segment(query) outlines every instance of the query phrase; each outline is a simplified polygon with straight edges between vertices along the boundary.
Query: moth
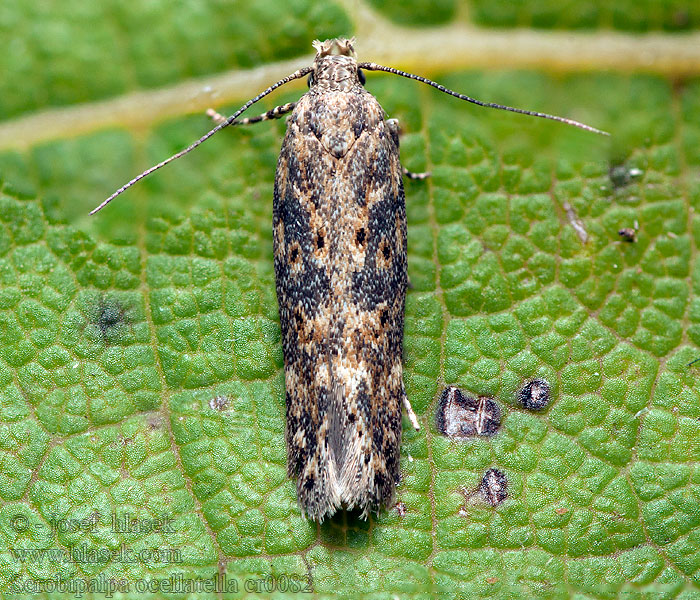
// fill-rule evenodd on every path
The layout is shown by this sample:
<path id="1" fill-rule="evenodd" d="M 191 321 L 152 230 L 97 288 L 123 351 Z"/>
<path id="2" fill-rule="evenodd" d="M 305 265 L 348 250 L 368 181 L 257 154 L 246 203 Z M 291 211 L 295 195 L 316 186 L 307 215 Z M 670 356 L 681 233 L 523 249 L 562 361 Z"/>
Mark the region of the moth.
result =
<path id="1" fill-rule="evenodd" d="M 286 442 L 289 475 L 296 477 L 298 502 L 303 514 L 319 522 L 342 508 L 361 511 L 362 517 L 391 503 L 400 477 L 399 464 L 403 405 L 414 427 L 420 427 L 405 392 L 402 374 L 404 311 L 407 283 L 407 232 L 403 175 L 422 177 L 403 170 L 399 158 L 399 128 L 396 119 L 388 119 L 377 100 L 364 87 L 364 71 L 384 71 L 422 82 L 452 96 L 482 106 L 550 119 L 599 133 L 597 129 L 569 119 L 473 99 L 420 76 L 370 62 L 356 62 L 353 39 L 340 38 L 313 43 L 316 53 L 313 63 L 278 81 L 248 102 L 190 146 L 133 178 L 90 213 L 95 213 L 142 178 L 187 153 L 225 127 L 265 121 L 291 113 L 277 164 L 273 200 L 273 225 L 274 260 L 284 359 L 286 394 Z M 280 86 L 307 75 L 309 90 L 298 101 L 279 106 L 257 117 L 238 119 L 242 112 Z"/>

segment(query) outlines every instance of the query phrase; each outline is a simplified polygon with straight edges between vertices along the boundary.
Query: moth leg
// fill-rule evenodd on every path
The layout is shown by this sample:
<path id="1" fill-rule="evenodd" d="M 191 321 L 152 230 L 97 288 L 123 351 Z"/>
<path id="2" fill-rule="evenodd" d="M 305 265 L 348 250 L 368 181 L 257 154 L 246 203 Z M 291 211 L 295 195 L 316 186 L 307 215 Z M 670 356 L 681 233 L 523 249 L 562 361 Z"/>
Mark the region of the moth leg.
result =
<path id="1" fill-rule="evenodd" d="M 417 431 L 421 429 L 419 423 L 405 392 L 404 391 L 403 399 L 403 403 L 407 413 L 407 415 L 412 425 Z"/>
<path id="2" fill-rule="evenodd" d="M 400 128 L 398 119 L 392 118 L 385 121 L 386 126 L 397 147 L 399 146 L 399 142 Z M 425 179 L 431 175 L 430 172 L 424 172 L 414 173 L 403 167 L 403 174 L 408 178 L 414 180 L 421 180 Z"/>
<path id="3" fill-rule="evenodd" d="M 233 125 L 246 125 L 261 122 L 268 120 L 280 118 L 294 109 L 297 103 L 295 102 L 291 102 L 286 104 L 278 106 L 258 116 L 237 119 L 230 124 Z M 206 113 L 215 123 L 220 124 L 226 121 L 228 118 L 220 114 L 213 109 L 207 109 Z"/>

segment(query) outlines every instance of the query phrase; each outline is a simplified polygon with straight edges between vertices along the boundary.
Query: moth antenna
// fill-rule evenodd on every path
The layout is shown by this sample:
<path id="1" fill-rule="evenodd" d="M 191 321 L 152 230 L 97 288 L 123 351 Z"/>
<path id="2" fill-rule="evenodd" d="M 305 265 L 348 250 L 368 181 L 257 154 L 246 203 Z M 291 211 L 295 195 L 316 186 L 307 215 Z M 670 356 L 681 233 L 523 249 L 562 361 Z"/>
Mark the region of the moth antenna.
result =
<path id="1" fill-rule="evenodd" d="M 88 214 L 93 215 L 99 211 L 115 198 L 136 183 L 147 176 L 171 162 L 185 155 L 200 145 L 209 138 L 222 129 L 230 125 L 237 117 L 251 106 L 277 88 L 295 79 L 301 78 L 312 71 L 313 67 L 304 67 L 285 77 L 269 87 L 255 97 L 248 101 L 232 115 L 186 148 L 161 162 L 149 168 L 118 189 L 98 206 Z"/>
<path id="2" fill-rule="evenodd" d="M 484 102 L 474 98 L 456 92 L 438 83 L 418 75 L 408 73 L 392 67 L 388 67 L 369 62 L 364 62 L 357 65 L 358 69 L 363 69 L 371 71 L 382 71 L 398 75 L 424 83 L 437 89 L 442 92 L 462 100 L 484 107 L 498 109 L 531 116 L 553 120 L 580 128 L 598 134 L 609 136 L 609 133 L 574 120 L 545 113 L 537 112 L 489 102 Z"/>

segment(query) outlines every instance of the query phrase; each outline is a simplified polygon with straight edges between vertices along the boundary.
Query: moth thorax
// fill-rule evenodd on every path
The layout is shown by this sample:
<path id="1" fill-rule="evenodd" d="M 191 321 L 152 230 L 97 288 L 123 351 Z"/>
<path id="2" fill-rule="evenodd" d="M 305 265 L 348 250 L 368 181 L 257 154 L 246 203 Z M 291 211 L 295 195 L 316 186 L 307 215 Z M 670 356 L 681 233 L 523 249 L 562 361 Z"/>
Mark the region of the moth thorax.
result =
<path id="1" fill-rule="evenodd" d="M 362 86 L 358 78 L 358 73 L 356 60 L 352 57 L 348 56 L 333 55 L 329 56 L 317 57 L 314 64 L 311 88 L 317 91 L 324 92 L 328 91 L 347 92 Z"/>

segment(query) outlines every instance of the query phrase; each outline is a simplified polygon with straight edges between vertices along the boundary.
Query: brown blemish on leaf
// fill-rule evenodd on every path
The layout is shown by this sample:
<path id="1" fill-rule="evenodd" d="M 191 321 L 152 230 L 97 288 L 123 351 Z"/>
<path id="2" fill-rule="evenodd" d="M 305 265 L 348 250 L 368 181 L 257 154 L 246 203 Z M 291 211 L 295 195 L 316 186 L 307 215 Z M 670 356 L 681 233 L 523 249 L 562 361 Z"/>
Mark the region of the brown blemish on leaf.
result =
<path id="1" fill-rule="evenodd" d="M 475 398 L 467 395 L 460 389 L 455 386 L 449 386 L 443 390 L 438 403 L 436 418 L 436 427 L 439 432 L 453 439 L 463 439 L 475 436 L 492 436 L 499 430 L 501 419 L 501 409 L 493 399 L 486 397 Z"/>

